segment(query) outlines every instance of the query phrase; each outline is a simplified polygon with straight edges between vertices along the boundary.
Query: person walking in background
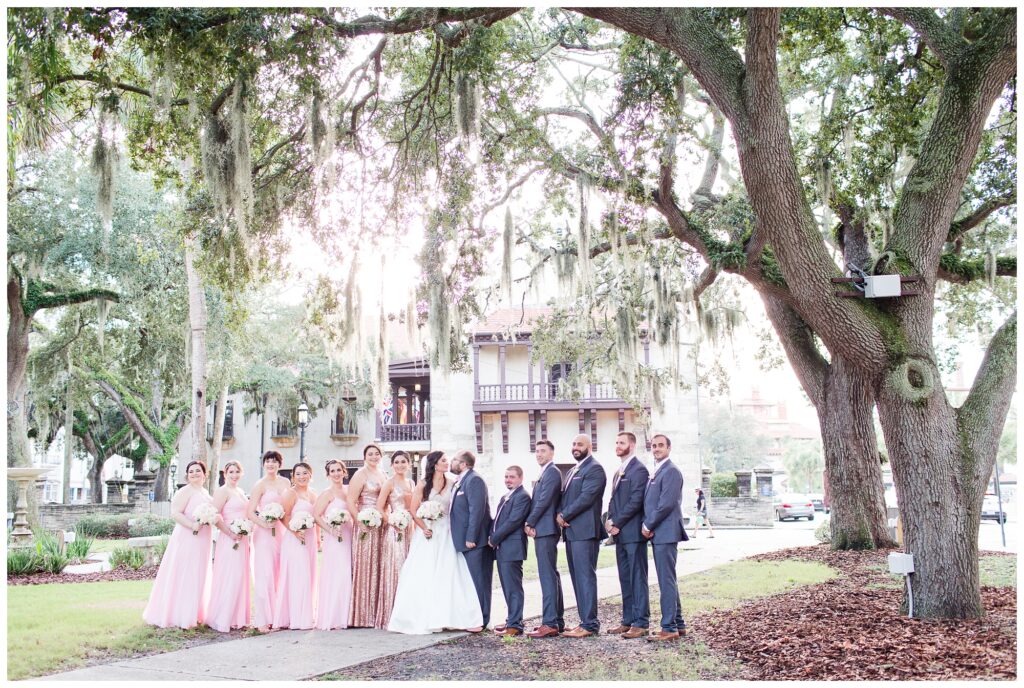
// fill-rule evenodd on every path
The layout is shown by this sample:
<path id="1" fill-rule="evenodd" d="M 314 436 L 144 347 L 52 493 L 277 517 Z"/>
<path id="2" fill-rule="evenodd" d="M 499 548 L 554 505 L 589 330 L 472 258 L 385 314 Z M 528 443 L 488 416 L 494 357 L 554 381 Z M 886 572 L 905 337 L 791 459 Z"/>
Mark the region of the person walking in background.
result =
<path id="1" fill-rule="evenodd" d="M 517 636 L 523 633 L 523 614 L 525 598 L 523 587 L 523 564 L 527 551 L 527 537 L 524 526 L 532 501 L 523 486 L 523 472 L 521 467 L 513 465 L 506 468 L 504 480 L 508 492 L 499 501 L 492 526 L 489 543 L 494 550 L 500 582 L 507 607 L 507 615 L 505 623 L 495 627 L 495 633 L 507 636 Z"/>
<path id="2" fill-rule="evenodd" d="M 709 532 L 709 538 L 714 538 L 713 528 L 708 518 L 708 514 L 707 501 L 702 489 L 698 488 L 696 490 L 697 495 L 694 536 L 695 538 L 702 525 L 706 524 Z"/>
<path id="3" fill-rule="evenodd" d="M 596 570 L 600 541 L 608 536 L 601 519 L 601 504 L 606 484 L 606 476 L 603 468 L 592 455 L 590 437 L 580 434 L 573 439 L 572 454 L 578 463 L 570 472 L 563 489 L 559 510 L 556 521 L 564 530 L 569 571 L 575 594 L 580 621 L 580 626 L 560 634 L 566 637 L 581 638 L 599 633 L 600 625 L 597 615 L 598 599 Z"/>
<path id="4" fill-rule="evenodd" d="M 636 435 L 630 432 L 620 432 L 616 438 L 615 451 L 621 462 L 621 466 L 613 478 L 612 491 L 608 512 L 607 531 L 614 537 L 616 558 L 622 601 L 622 615 L 620 625 L 608 631 L 609 634 L 617 634 L 626 639 L 634 639 L 646 635 L 650 616 L 648 576 L 648 543 L 641 533 L 645 490 L 649 479 L 649 470 L 635 455 Z"/>
<path id="5" fill-rule="evenodd" d="M 561 475 L 554 463 L 554 444 L 546 439 L 540 439 L 536 445 L 536 459 L 541 468 L 540 476 L 534 489 L 530 512 L 527 516 L 524 527 L 526 534 L 534 539 L 534 547 L 542 595 L 542 624 L 526 635 L 532 638 L 557 637 L 564 629 L 564 603 L 560 575 L 557 569 L 558 542 L 561 537 L 561 529 L 556 522 L 557 511 L 561 495 Z"/>
<path id="6" fill-rule="evenodd" d="M 656 461 L 655 469 L 648 483 L 645 495 L 642 535 L 653 543 L 655 565 L 660 592 L 661 622 L 661 632 L 647 636 L 648 641 L 663 641 L 677 639 L 685 635 L 685 624 L 681 614 L 676 567 L 679 542 L 688 540 L 684 527 L 681 507 L 683 483 L 682 473 L 669 457 L 671 442 L 664 434 L 657 434 L 652 437 L 652 452 Z"/>

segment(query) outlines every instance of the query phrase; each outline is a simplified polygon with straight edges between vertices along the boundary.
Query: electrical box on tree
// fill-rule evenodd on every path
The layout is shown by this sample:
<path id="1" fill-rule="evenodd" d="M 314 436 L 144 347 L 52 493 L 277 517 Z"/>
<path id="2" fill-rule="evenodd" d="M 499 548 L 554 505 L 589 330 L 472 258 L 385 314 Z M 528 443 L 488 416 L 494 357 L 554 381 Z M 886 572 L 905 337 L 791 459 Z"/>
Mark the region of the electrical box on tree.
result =
<path id="1" fill-rule="evenodd" d="M 897 297 L 901 296 L 901 279 L 900 275 L 875 275 L 866 277 L 865 282 L 865 290 L 864 295 L 868 298 L 876 298 Z"/>
<path id="2" fill-rule="evenodd" d="M 894 574 L 905 575 L 914 573 L 913 555 L 906 553 L 893 552 L 888 555 L 888 560 L 889 571 Z"/>

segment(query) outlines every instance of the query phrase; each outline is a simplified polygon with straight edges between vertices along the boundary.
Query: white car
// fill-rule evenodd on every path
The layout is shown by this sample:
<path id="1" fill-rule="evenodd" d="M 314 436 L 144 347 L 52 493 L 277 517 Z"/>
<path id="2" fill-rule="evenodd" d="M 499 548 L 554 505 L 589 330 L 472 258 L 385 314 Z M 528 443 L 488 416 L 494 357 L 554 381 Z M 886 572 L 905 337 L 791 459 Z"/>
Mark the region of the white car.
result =
<path id="1" fill-rule="evenodd" d="M 791 494 L 778 495 L 774 499 L 774 509 L 777 520 L 781 522 L 787 519 L 792 519 L 797 520 L 801 518 L 806 518 L 810 521 L 814 520 L 815 509 L 811 499 L 805 495 Z"/>

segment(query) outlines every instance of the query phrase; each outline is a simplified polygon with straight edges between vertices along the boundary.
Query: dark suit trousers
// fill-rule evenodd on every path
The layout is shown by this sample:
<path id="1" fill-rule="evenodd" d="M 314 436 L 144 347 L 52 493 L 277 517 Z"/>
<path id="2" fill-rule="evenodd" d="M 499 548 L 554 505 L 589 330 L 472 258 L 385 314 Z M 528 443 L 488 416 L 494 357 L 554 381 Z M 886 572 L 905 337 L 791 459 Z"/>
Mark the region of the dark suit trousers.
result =
<path id="1" fill-rule="evenodd" d="M 616 543 L 616 557 L 623 609 L 621 625 L 643 628 L 648 628 L 650 615 L 648 576 L 647 542 L 641 541 L 634 543 Z"/>
<path id="2" fill-rule="evenodd" d="M 561 580 L 557 570 L 557 547 L 559 539 L 558 535 L 554 534 L 549 536 L 539 536 L 534 539 L 535 551 L 542 594 L 543 611 L 542 624 L 561 631 L 564 627 L 564 605 Z"/>
<path id="3" fill-rule="evenodd" d="M 599 631 L 600 626 L 597 614 L 598 597 L 597 593 L 596 568 L 600 543 L 598 538 L 566 542 L 566 549 L 570 576 L 573 586 L 580 618 L 580 627 L 593 632 Z"/>
<path id="4" fill-rule="evenodd" d="M 662 613 L 661 626 L 662 630 L 667 632 L 682 631 L 685 627 L 681 612 L 681 607 L 676 570 L 676 565 L 678 550 L 678 543 L 653 544 L 655 565 L 660 592 L 660 604 Z"/>
<path id="5" fill-rule="evenodd" d="M 524 590 L 523 585 L 523 561 L 498 561 L 497 566 L 499 578 L 508 611 L 505 624 L 507 628 L 513 628 L 523 631 Z"/>
<path id="6" fill-rule="evenodd" d="M 478 546 L 463 553 L 465 557 L 480 603 L 483 619 L 483 625 L 487 627 L 489 620 L 492 591 L 493 564 L 494 560 L 493 550 L 488 546 Z"/>

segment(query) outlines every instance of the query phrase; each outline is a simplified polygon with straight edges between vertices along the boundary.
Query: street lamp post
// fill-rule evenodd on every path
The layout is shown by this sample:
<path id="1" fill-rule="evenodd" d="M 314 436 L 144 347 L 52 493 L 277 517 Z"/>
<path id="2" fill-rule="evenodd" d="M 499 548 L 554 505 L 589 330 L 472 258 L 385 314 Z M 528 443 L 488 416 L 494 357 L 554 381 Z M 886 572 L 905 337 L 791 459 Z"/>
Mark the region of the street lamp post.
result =
<path id="1" fill-rule="evenodd" d="M 298 422 L 300 429 L 300 455 L 299 460 L 300 462 L 304 461 L 305 452 L 304 451 L 304 444 L 305 430 L 309 422 L 309 417 L 308 408 L 305 402 L 302 402 L 298 409 Z"/>

